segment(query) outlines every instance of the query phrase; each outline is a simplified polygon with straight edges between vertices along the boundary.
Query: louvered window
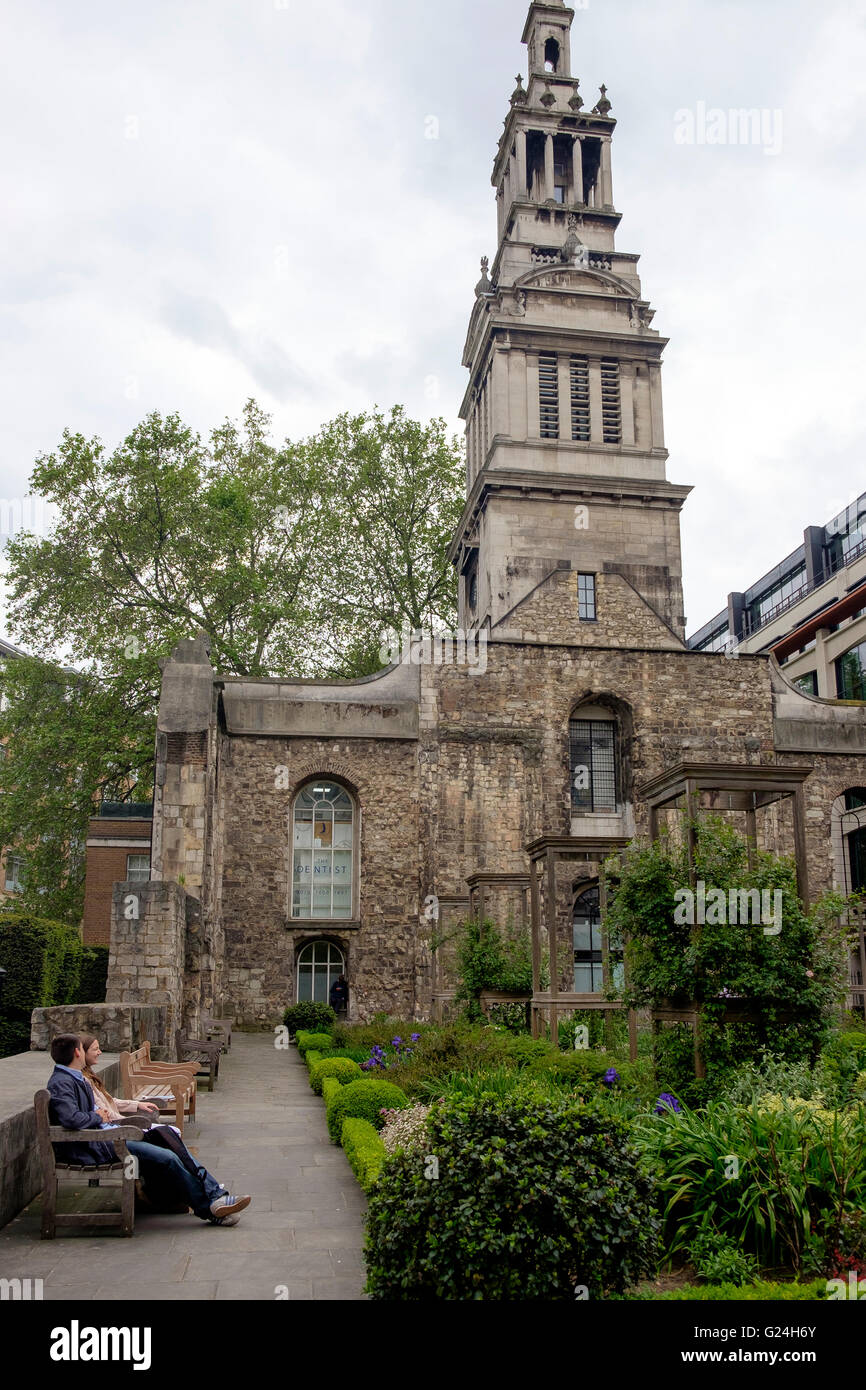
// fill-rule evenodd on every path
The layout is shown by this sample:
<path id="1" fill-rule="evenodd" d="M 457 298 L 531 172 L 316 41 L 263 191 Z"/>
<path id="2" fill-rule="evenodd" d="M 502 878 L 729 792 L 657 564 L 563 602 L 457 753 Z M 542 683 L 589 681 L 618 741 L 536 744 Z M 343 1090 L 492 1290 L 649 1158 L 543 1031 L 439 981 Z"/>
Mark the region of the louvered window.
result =
<path id="1" fill-rule="evenodd" d="M 615 359 L 602 359 L 601 364 L 603 439 L 605 443 L 620 444 L 622 435 L 619 366 Z"/>
<path id="2" fill-rule="evenodd" d="M 571 413 L 572 439 L 576 441 L 589 442 L 591 437 L 590 427 L 589 361 L 584 357 L 572 356 L 570 360 Z"/>
<path id="3" fill-rule="evenodd" d="M 555 439 L 559 437 L 558 370 L 556 354 L 539 354 L 539 390 L 540 438 Z"/>

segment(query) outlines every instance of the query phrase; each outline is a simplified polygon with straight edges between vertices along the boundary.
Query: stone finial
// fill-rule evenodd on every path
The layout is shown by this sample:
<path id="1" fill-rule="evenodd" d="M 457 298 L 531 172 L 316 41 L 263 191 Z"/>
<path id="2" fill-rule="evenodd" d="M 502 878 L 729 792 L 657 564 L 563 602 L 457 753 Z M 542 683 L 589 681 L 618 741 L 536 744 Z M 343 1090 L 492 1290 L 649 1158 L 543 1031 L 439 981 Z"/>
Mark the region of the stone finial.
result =
<path id="1" fill-rule="evenodd" d="M 574 90 L 572 97 L 569 100 L 568 104 L 575 112 L 579 112 L 584 105 L 584 101 L 579 92 L 579 80 L 574 80 L 573 84 Z"/>
<path id="2" fill-rule="evenodd" d="M 605 84 L 602 84 L 600 88 L 600 99 L 593 109 L 593 114 L 597 114 L 601 116 L 606 117 L 611 109 L 612 104 L 607 97 L 607 90 Z"/>
<path id="3" fill-rule="evenodd" d="M 481 269 L 482 273 L 481 278 L 477 284 L 475 290 L 476 297 L 494 294 L 494 287 L 488 276 L 489 259 L 486 255 L 481 258 Z"/>
<path id="4" fill-rule="evenodd" d="M 556 99 L 550 88 L 550 82 L 546 80 L 545 83 L 545 91 L 540 100 L 541 104 L 548 108 L 554 105 Z"/>
<path id="5" fill-rule="evenodd" d="M 510 100 L 512 106 L 525 103 L 527 99 L 527 93 L 524 89 L 522 83 L 522 74 L 516 75 L 516 86 L 515 90 L 512 94 Z"/>

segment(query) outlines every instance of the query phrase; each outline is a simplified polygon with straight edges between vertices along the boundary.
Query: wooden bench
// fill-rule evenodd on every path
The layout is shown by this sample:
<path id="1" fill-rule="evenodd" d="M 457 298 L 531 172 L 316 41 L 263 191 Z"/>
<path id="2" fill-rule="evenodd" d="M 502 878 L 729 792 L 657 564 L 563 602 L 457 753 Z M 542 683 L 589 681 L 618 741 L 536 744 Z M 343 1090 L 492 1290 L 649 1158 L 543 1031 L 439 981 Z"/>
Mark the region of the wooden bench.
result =
<path id="1" fill-rule="evenodd" d="M 170 1115 L 182 1134 L 185 1114 L 194 1123 L 196 1110 L 196 1064 L 192 1062 L 155 1062 L 150 1059 L 150 1041 L 146 1041 L 133 1052 L 125 1051 L 120 1054 L 120 1066 L 125 1099 L 151 1102 L 157 1105 L 160 1115 Z"/>
<path id="2" fill-rule="evenodd" d="M 205 1016 L 202 1020 L 202 1031 L 205 1038 L 209 1041 L 216 1039 L 223 1044 L 223 1051 L 228 1051 L 231 1047 L 232 1027 L 234 1018 L 216 1018 Z"/>
<path id="3" fill-rule="evenodd" d="M 120 1226 L 122 1236 L 133 1235 L 137 1164 L 127 1148 L 127 1140 L 141 1139 L 141 1126 L 131 1123 L 108 1129 L 70 1130 L 50 1122 L 49 1107 L 51 1099 L 50 1091 L 43 1088 L 35 1093 L 34 1100 L 37 1141 L 43 1173 L 42 1239 L 54 1239 L 57 1226 Z M 57 1213 L 57 1191 L 62 1182 L 72 1180 L 79 1186 L 84 1182 L 89 1187 L 120 1187 L 121 1202 L 119 1211 Z M 51 1142 L 103 1142 L 114 1146 L 118 1161 L 112 1163 L 88 1165 L 64 1162 L 57 1158 Z"/>
<path id="4" fill-rule="evenodd" d="M 222 1042 L 191 1038 L 182 1030 L 175 1030 L 177 1057 L 185 1063 L 194 1063 L 197 1069 L 196 1075 L 208 1077 L 208 1090 L 212 1092 L 219 1073 L 219 1061 L 223 1046 Z"/>

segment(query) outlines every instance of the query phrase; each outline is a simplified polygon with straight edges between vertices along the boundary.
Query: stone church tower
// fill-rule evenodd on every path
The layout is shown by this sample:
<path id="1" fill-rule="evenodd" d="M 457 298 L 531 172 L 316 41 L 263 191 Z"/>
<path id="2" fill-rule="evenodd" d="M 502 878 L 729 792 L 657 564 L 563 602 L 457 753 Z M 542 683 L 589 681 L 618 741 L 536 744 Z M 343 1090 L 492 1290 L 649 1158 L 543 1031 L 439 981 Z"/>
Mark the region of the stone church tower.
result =
<path id="1" fill-rule="evenodd" d="M 463 356 L 471 378 L 460 412 L 467 423 L 467 504 L 452 550 L 459 569 L 461 623 L 495 629 L 558 567 L 586 575 L 584 611 L 595 605 L 589 575 L 617 576 L 661 618 L 676 638 L 684 638 L 678 513 L 690 489 L 667 482 L 661 392 L 661 358 L 666 342 L 651 325 L 655 313 L 642 295 L 635 254 L 616 251 L 615 238 L 621 216 L 615 209 L 612 178 L 612 146 L 615 124 L 604 85 L 593 109 L 587 109 L 570 66 L 572 10 L 559 3 L 532 3 L 523 34 L 530 62 L 527 86 L 518 78 L 493 168 L 499 246 L 489 275 L 485 257 Z"/>
<path id="2" fill-rule="evenodd" d="M 570 69 L 571 10 L 554 0 L 531 4 L 524 32 L 530 71 L 513 93 L 493 170 L 499 241 L 492 267 L 484 260 L 466 340 L 467 500 L 450 552 L 458 572 L 461 628 L 472 632 L 476 660 L 460 660 L 461 642 L 423 645 L 375 676 L 353 682 L 238 678 L 214 671 L 205 635 L 181 642 L 165 665 L 156 746 L 152 881 L 116 884 L 108 998 L 125 1006 L 156 1005 L 167 1041 L 181 1018 L 194 1032 L 200 1011 L 221 1008 L 251 1026 L 272 1026 L 296 999 L 324 998 L 339 972 L 349 979 L 349 1018 L 365 1020 L 378 1011 L 422 1019 L 445 1007 L 454 985 L 448 942 L 469 912 L 534 930 L 535 1015 L 598 1005 L 616 967 L 604 934 L 602 865 L 609 856 L 688 807 L 733 812 L 765 848 L 797 855 L 803 892 L 843 885 L 841 817 L 851 788 L 866 787 L 866 707 L 807 697 L 768 657 L 690 650 L 685 646 L 678 517 L 689 489 L 667 482 L 661 391 L 662 339 L 637 276 L 637 255 L 616 250 L 611 105 L 604 87 L 590 110 Z M 541 955 L 549 962 L 550 990 L 542 992 Z"/>

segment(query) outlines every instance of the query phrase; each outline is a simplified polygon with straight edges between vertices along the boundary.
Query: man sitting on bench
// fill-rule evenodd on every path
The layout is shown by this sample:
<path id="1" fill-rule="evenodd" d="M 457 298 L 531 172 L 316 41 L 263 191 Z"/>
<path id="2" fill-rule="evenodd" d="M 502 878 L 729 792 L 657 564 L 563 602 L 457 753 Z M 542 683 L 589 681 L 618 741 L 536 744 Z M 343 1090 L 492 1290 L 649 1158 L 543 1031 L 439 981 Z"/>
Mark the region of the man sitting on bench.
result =
<path id="1" fill-rule="evenodd" d="M 224 1226 L 237 1224 L 239 1212 L 250 1204 L 250 1196 L 234 1197 L 203 1168 L 188 1169 L 175 1152 L 143 1141 L 127 1141 L 127 1149 L 136 1156 L 146 1191 L 149 1183 L 162 1195 L 170 1192 L 180 1202 L 185 1202 L 201 1220 Z M 51 1042 L 50 1051 L 56 1067 L 46 1085 L 51 1095 L 49 1114 L 51 1122 L 71 1130 L 114 1128 L 107 1110 L 95 1100 L 93 1089 L 82 1073 L 85 1062 L 85 1050 L 79 1034 L 58 1034 Z M 87 1166 L 118 1161 L 112 1145 L 95 1142 L 73 1142 L 55 1143 L 55 1151 L 59 1161 Z"/>

